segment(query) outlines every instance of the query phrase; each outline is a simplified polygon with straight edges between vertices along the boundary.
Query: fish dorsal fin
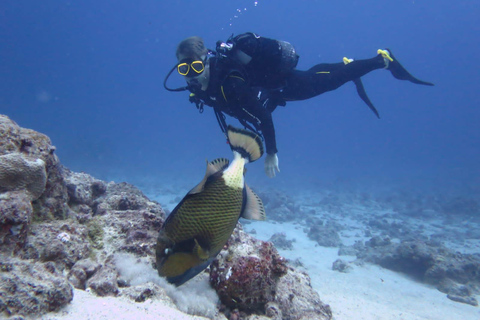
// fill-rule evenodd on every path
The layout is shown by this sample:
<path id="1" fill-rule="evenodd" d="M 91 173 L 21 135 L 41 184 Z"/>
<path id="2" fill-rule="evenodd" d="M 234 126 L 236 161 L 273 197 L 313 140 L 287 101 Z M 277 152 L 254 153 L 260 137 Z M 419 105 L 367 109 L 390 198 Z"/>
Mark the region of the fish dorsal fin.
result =
<path id="1" fill-rule="evenodd" d="M 215 170 L 212 174 L 224 169 L 228 166 L 230 162 L 228 159 L 224 158 L 217 158 L 209 163 L 209 167 L 210 166 Z"/>
<path id="2" fill-rule="evenodd" d="M 244 210 L 242 213 L 241 217 L 246 219 L 255 220 L 266 220 L 266 215 L 262 200 L 260 198 L 256 193 L 254 193 L 252 189 L 245 184 L 246 194 L 246 202 Z"/>
<path id="3" fill-rule="evenodd" d="M 197 239 L 194 239 L 195 245 L 193 249 L 193 254 L 197 256 L 200 260 L 204 261 L 211 257 L 210 256 L 208 250 L 203 249 L 198 242 Z"/>
<path id="4" fill-rule="evenodd" d="M 225 168 L 229 165 L 229 160 L 225 158 L 218 158 L 214 160 L 210 162 L 209 163 L 207 159 L 207 166 L 205 175 L 201 182 L 196 186 L 192 189 L 190 190 L 188 194 L 193 194 L 200 193 L 204 188 L 204 186 L 208 178 L 212 175 L 219 171 L 224 169 Z"/>

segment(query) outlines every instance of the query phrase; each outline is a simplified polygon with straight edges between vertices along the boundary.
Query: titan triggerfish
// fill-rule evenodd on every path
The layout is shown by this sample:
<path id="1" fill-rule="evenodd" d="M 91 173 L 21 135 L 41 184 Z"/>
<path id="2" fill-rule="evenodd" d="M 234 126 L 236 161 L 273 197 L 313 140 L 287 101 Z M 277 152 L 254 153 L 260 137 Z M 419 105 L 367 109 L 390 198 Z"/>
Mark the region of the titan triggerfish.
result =
<path id="1" fill-rule="evenodd" d="M 202 181 L 188 193 L 173 210 L 164 223 L 158 237 L 156 251 L 156 262 L 159 275 L 166 278 L 168 282 L 178 286 L 189 280 L 208 267 L 227 242 L 235 227 L 240 217 L 258 220 L 265 220 L 265 211 L 261 199 L 246 185 L 244 180 L 245 164 L 259 159 L 263 153 L 263 145 L 259 136 L 253 132 L 228 126 L 227 133 L 230 146 L 233 152 L 234 157 L 232 162 L 224 158 L 220 158 L 208 163 L 206 173 Z"/>

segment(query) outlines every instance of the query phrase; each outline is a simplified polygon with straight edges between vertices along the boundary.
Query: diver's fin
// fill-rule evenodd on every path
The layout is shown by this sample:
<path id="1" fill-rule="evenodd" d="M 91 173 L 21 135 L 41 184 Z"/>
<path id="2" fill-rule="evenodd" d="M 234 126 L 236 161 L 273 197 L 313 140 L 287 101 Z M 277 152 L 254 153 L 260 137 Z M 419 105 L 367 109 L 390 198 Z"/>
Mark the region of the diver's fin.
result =
<path id="1" fill-rule="evenodd" d="M 391 50 L 387 48 L 386 50 L 379 49 L 376 53 L 383 55 L 384 59 L 388 59 L 388 61 L 386 60 L 387 69 L 391 71 L 392 75 L 396 78 L 400 80 L 406 80 L 416 84 L 434 86 L 434 84 L 429 82 L 423 81 L 416 78 L 407 71 L 399 62 L 394 56 Z"/>
<path id="2" fill-rule="evenodd" d="M 353 80 L 357 90 L 357 92 L 360 97 L 374 113 L 377 117 L 378 118 L 380 118 L 379 114 L 367 95 L 362 82 L 360 78 L 358 78 Z M 343 63 L 346 65 L 354 61 L 354 59 L 350 59 L 346 57 L 343 57 Z M 382 54 L 387 54 L 387 52 L 383 50 L 379 50 L 378 53 L 384 55 Z"/>
<path id="3" fill-rule="evenodd" d="M 206 182 L 209 177 L 219 171 L 225 168 L 229 165 L 229 160 L 225 158 L 218 158 L 214 160 L 210 162 L 209 163 L 207 159 L 207 166 L 205 175 L 201 182 L 189 191 L 188 194 L 193 194 L 200 193 L 204 188 Z"/>
<path id="4" fill-rule="evenodd" d="M 380 119 L 379 113 L 367 95 L 362 82 L 360 78 L 358 78 L 353 80 L 357 90 L 357 92 L 360 97 L 367 105 L 377 117 L 378 118 Z"/>
<path id="5" fill-rule="evenodd" d="M 240 153 L 242 157 L 247 159 L 252 162 L 260 158 L 263 154 L 263 144 L 261 138 L 255 133 L 247 130 L 236 128 L 230 125 L 229 125 L 227 129 L 228 140 L 230 144 L 231 149 Z"/>
<path id="6" fill-rule="evenodd" d="M 260 198 L 256 193 L 254 193 L 252 189 L 245 184 L 246 194 L 246 202 L 245 207 L 241 215 L 242 218 L 253 220 L 266 220 L 266 215 L 262 200 Z"/>
<path id="7" fill-rule="evenodd" d="M 197 256 L 200 260 L 204 261 L 210 258 L 209 251 L 202 248 L 196 239 L 194 239 L 195 245 L 193 249 L 193 254 Z"/>

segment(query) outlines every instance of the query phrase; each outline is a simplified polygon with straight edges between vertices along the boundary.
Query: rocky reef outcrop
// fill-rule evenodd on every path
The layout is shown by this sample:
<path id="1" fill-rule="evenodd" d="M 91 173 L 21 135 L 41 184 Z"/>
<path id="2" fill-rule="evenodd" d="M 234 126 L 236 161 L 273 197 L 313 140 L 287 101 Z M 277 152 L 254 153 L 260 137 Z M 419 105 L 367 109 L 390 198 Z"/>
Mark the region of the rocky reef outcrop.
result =
<path id="1" fill-rule="evenodd" d="M 238 308 L 243 311 L 251 311 L 264 312 L 266 303 L 274 300 L 277 284 L 280 278 L 287 273 L 287 267 L 285 259 L 279 256 L 271 242 L 255 241 L 243 232 L 239 226 L 234 233 L 235 237 L 228 243 L 229 249 L 220 254 L 219 258 L 215 260 L 210 269 L 210 279 L 212 286 L 216 289 L 223 304 L 232 309 Z M 237 247 L 240 243 L 241 248 Z"/>
<path id="2" fill-rule="evenodd" d="M 153 270 L 156 238 L 166 215 L 160 204 L 147 198 L 139 189 L 127 183 L 104 182 L 84 173 L 73 172 L 62 166 L 48 137 L 32 130 L 22 128 L 7 117 L 0 116 L 0 317 L 35 316 L 60 309 L 74 299 L 74 290 L 88 290 L 100 296 L 125 296 L 139 302 L 155 297 L 172 305 L 172 300 L 164 297 L 169 289 L 150 282 L 133 284 L 123 278 L 114 259 L 120 252 L 145 260 L 147 268 Z M 320 301 L 318 294 L 310 287 L 308 275 L 289 267 L 270 242 L 259 241 L 245 234 L 239 226 L 230 239 L 227 247 L 214 262 L 210 271 L 210 282 L 221 298 L 223 306 L 217 312 L 216 319 L 225 319 L 224 313 L 231 319 L 331 319 L 331 309 Z M 205 272 L 197 278 L 209 276 Z M 224 289 L 227 285 L 234 289 Z"/>
<path id="3" fill-rule="evenodd" d="M 399 242 L 393 242 L 387 237 L 376 236 L 367 241 L 364 245 L 359 243 L 349 248 L 342 248 L 342 252 L 356 253 L 358 259 L 355 263 L 368 262 L 376 264 L 388 269 L 406 274 L 419 281 L 433 285 L 440 291 L 446 293 L 448 298 L 452 300 L 477 306 L 478 302 L 474 296 L 480 293 L 480 254 L 464 254 L 451 250 L 440 244 L 431 241 L 415 240 L 406 240 Z"/>
<path id="4" fill-rule="evenodd" d="M 311 288 L 309 276 L 288 266 L 286 260 L 281 257 L 272 243 L 258 240 L 245 233 L 240 224 L 235 230 L 227 245 L 226 249 L 221 252 L 210 268 L 210 282 L 217 292 L 223 305 L 227 307 L 231 316 L 237 313 L 242 317 L 247 313 L 265 314 L 272 319 L 296 320 L 303 319 L 331 319 L 332 313 L 329 306 L 322 302 L 317 292 Z"/>
<path id="5" fill-rule="evenodd" d="M 63 275 L 61 271 L 56 268 L 54 263 L 50 262 L 41 262 L 33 260 L 27 260 L 10 257 L 0 254 L 0 315 L 4 314 L 9 315 L 23 315 L 40 314 L 56 310 L 68 303 L 73 299 L 73 291 L 68 281 Z"/>

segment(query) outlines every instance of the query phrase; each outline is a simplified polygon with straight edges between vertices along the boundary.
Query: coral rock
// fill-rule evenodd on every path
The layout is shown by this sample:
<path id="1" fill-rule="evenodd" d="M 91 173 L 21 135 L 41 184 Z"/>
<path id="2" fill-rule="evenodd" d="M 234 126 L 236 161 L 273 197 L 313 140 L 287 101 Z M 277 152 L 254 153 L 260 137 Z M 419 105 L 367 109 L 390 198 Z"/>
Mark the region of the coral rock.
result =
<path id="1" fill-rule="evenodd" d="M 32 195 L 32 199 L 36 199 L 33 207 L 35 215 L 41 220 L 57 218 L 60 219 L 65 219 L 68 214 L 66 186 L 62 174 L 62 168 L 56 155 L 54 154 L 55 148 L 51 143 L 50 139 L 45 135 L 29 129 L 22 128 L 6 116 L 0 114 L 0 155 L 9 162 L 20 162 L 19 154 L 27 164 L 36 168 L 35 175 L 41 175 L 37 178 L 41 180 L 43 176 L 39 167 L 43 166 L 46 173 L 47 180 L 43 192 L 41 187 L 42 183 L 36 182 L 26 183 L 30 178 L 21 178 L 24 182 L 26 190 Z M 4 188 L 1 192 L 8 190 L 4 182 L 0 182 L 0 186 Z"/>
<path id="2" fill-rule="evenodd" d="M 89 175 L 85 173 L 79 173 L 73 172 L 67 169 L 64 169 L 65 180 L 69 198 L 69 204 L 72 208 L 76 205 L 86 205 L 90 207 L 93 205 L 93 201 L 97 198 L 105 193 L 107 188 L 104 182 L 96 179 Z"/>
<path id="3" fill-rule="evenodd" d="M 78 289 L 85 290 L 86 288 L 86 281 L 94 275 L 100 268 L 99 264 L 90 259 L 84 259 L 77 261 L 70 271 L 68 275 L 68 279 L 73 286 Z"/>
<path id="4" fill-rule="evenodd" d="M 436 286 L 439 290 L 452 296 L 460 296 L 458 289 L 458 284 L 467 285 L 471 287 L 480 287 L 480 256 L 469 254 L 462 254 L 448 249 L 442 246 L 437 246 L 430 243 L 418 240 L 414 241 L 409 240 L 398 243 L 393 243 L 376 247 L 365 246 L 364 250 L 359 252 L 357 257 L 365 261 L 376 263 L 383 267 L 388 269 L 405 273 L 425 282 Z M 463 290 L 462 294 L 466 295 L 473 294 L 467 290 Z M 471 301 L 465 298 L 464 301 Z"/>
<path id="5" fill-rule="evenodd" d="M 312 319 L 323 320 L 332 319 L 332 312 L 329 306 L 324 304 L 321 300 L 318 294 L 311 286 L 310 280 L 309 276 L 305 273 L 300 272 L 293 269 L 289 269 L 287 274 L 280 278 L 276 292 L 275 301 L 279 306 L 283 314 L 283 320 L 303 320 Z"/>
<path id="6" fill-rule="evenodd" d="M 331 313 L 330 308 L 321 302 L 317 293 L 311 288 L 309 277 L 287 267 L 285 259 L 280 256 L 272 243 L 257 240 L 245 233 L 239 224 L 228 242 L 228 250 L 223 250 L 212 264 L 210 270 L 210 283 L 217 292 L 222 303 L 232 310 L 236 308 L 242 312 L 257 314 L 246 319 L 262 319 L 258 314 L 267 314 L 271 319 L 284 319 L 288 320 L 307 319 L 331 319 Z"/>
<path id="7" fill-rule="evenodd" d="M 332 265 L 332 270 L 338 271 L 343 273 L 347 273 L 351 271 L 352 269 L 352 268 L 349 264 L 349 263 L 341 259 L 337 259 Z"/>
<path id="8" fill-rule="evenodd" d="M 222 255 L 212 263 L 210 275 L 210 280 L 212 285 L 216 290 L 223 304 L 231 308 L 237 308 L 242 311 L 249 311 L 264 312 L 266 303 L 274 299 L 277 282 L 280 276 L 286 272 L 286 261 L 281 257 L 270 242 L 254 241 L 250 239 L 245 239 L 251 246 L 252 253 L 248 255 L 241 254 L 232 247 L 229 253 Z M 237 231 L 237 236 L 245 238 L 246 234 L 242 231 Z"/>
<path id="9" fill-rule="evenodd" d="M 129 287 L 122 290 L 121 295 L 128 297 L 136 302 L 143 302 L 149 299 L 158 300 L 162 300 L 166 304 L 172 307 L 174 307 L 173 301 L 167 295 L 164 288 L 161 287 L 157 284 L 151 282 L 146 283 Z"/>
<path id="10" fill-rule="evenodd" d="M 291 240 L 286 239 L 286 235 L 283 231 L 282 233 L 276 233 L 268 240 L 274 244 L 276 248 L 278 248 L 286 250 L 293 250 L 293 242 L 295 242 L 295 239 Z"/>
<path id="11" fill-rule="evenodd" d="M 117 270 L 107 265 L 103 267 L 96 273 L 95 273 L 93 277 L 87 281 L 87 286 L 92 289 L 97 295 L 102 296 L 116 296 L 119 292 L 118 286 L 117 282 L 118 274 Z"/>
<path id="12" fill-rule="evenodd" d="M 10 153 L 12 154 L 0 155 L 0 192 L 21 190 L 25 189 L 30 196 L 32 201 L 39 198 L 45 189 L 47 177 L 46 178 L 45 162 L 40 159 L 31 160 L 19 153 Z"/>
<path id="13" fill-rule="evenodd" d="M 333 227 L 329 226 L 317 225 L 313 225 L 310 229 L 308 233 L 308 237 L 313 240 L 317 242 L 320 246 L 329 247 L 338 247 L 342 245 L 340 237 L 337 231 Z"/>
<path id="14" fill-rule="evenodd" d="M 24 248 L 19 254 L 20 257 L 26 259 L 36 259 L 42 261 L 52 261 L 56 263 L 57 267 L 62 269 L 66 267 L 71 268 L 78 260 L 86 258 L 90 252 L 90 246 L 88 242 L 87 230 L 84 226 L 77 223 L 71 222 L 66 223 L 64 220 L 41 223 L 31 225 L 31 230 Z"/>
<path id="15" fill-rule="evenodd" d="M 25 244 L 30 223 L 32 219 L 33 209 L 30 200 L 30 196 L 23 191 L 15 191 L 13 192 L 7 192 L 0 195 L 0 241 L 1 251 L 6 254 L 11 254 L 22 248 Z"/>
<path id="16" fill-rule="evenodd" d="M 0 319 L 4 316 L 19 315 L 27 316 L 30 315 L 39 315 L 51 311 L 55 311 L 70 302 L 73 298 L 73 289 L 60 272 L 56 270 L 54 265 L 50 262 L 44 263 L 9 258 L 0 254 Z"/>

